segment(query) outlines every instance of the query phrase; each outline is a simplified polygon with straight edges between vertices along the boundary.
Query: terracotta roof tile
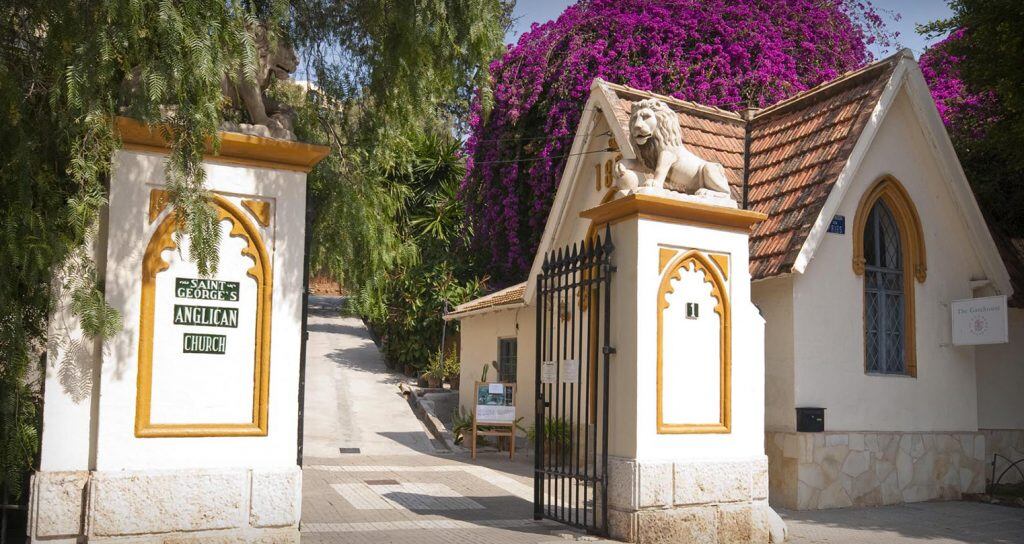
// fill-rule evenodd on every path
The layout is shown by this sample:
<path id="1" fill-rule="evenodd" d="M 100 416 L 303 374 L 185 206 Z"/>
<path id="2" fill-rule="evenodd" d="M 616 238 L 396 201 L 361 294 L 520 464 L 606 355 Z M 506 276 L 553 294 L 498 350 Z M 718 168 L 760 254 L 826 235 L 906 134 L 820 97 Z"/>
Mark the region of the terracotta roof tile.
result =
<path id="1" fill-rule="evenodd" d="M 526 282 L 514 285 L 478 298 L 457 306 L 455 309 L 444 316 L 449 319 L 480 310 L 493 309 L 504 306 L 518 305 L 524 303 L 524 294 L 526 286 Z"/>

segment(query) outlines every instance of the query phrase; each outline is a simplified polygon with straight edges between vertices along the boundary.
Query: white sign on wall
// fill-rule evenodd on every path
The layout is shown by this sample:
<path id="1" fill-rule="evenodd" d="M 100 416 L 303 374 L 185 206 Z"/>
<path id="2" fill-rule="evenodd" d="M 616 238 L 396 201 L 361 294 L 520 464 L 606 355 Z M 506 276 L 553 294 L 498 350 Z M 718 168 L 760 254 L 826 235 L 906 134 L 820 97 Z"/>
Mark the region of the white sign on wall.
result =
<path id="1" fill-rule="evenodd" d="M 996 296 L 953 301 L 951 305 L 952 317 L 952 339 L 953 345 L 974 345 L 1008 343 L 1007 300 L 1005 295 Z"/>

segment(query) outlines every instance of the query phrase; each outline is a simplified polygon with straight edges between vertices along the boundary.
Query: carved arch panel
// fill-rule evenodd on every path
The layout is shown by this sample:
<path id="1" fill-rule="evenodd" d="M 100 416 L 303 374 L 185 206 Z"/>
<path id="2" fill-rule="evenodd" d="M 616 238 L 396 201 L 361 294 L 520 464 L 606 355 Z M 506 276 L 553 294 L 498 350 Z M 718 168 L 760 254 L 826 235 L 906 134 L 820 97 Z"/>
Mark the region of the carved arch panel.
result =
<path id="1" fill-rule="evenodd" d="M 676 253 L 664 266 L 658 291 L 657 308 L 657 433 L 662 434 L 723 434 L 731 432 L 731 310 L 726 279 L 727 268 L 723 264 L 728 262 L 726 255 L 711 255 L 695 250 Z M 672 323 L 667 323 L 666 312 L 670 304 L 669 296 L 674 292 L 673 280 L 681 280 L 684 272 L 701 273 L 704 284 L 710 284 L 710 294 L 715 302 L 713 309 L 719 320 L 718 343 L 718 356 L 717 365 L 719 387 L 718 396 L 718 420 L 714 422 L 688 422 L 668 421 L 666 416 L 665 401 L 673 384 L 668 383 L 665 377 L 667 364 L 680 364 L 681 353 L 666 353 L 665 344 L 667 329 Z M 701 364 L 700 360 L 689 363 Z M 664 252 L 658 259 L 665 257 Z"/>

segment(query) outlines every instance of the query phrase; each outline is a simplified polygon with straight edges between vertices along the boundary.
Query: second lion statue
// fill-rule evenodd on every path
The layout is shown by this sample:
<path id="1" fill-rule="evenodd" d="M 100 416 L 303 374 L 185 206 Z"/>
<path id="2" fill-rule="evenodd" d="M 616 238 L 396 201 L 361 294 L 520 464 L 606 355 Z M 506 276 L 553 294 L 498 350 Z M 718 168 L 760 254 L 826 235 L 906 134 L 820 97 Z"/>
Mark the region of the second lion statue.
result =
<path id="1" fill-rule="evenodd" d="M 657 99 L 645 99 L 632 104 L 629 120 L 630 138 L 638 153 L 638 159 L 623 159 L 617 164 L 614 172 L 617 185 L 621 190 L 634 191 L 643 187 L 653 187 L 659 189 L 667 189 L 691 195 L 712 193 L 716 196 L 729 196 L 729 185 L 722 165 L 702 159 L 687 149 L 683 144 L 681 131 L 676 113 L 669 108 L 665 102 Z"/>

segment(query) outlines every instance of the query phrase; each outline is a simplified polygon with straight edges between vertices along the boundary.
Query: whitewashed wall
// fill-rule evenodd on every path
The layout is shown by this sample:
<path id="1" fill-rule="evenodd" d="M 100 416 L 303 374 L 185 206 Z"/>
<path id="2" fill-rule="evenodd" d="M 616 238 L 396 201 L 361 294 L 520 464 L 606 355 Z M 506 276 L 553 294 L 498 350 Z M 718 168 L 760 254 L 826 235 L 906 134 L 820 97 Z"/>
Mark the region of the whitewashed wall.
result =
<path id="1" fill-rule="evenodd" d="M 970 431 L 978 428 L 974 359 L 974 348 L 949 346 L 949 301 L 973 296 L 969 281 L 985 276 L 950 193 L 934 161 L 932 151 L 918 125 L 907 97 L 900 93 L 884 121 L 838 211 L 848 219 L 846 235 L 826 235 L 804 274 L 794 276 L 793 302 L 796 406 L 820 406 L 826 408 L 826 430 L 929 431 Z M 895 376 L 869 376 L 864 373 L 863 324 L 863 280 L 852 271 L 852 223 L 862 194 L 884 175 L 892 175 L 905 186 L 921 218 L 927 251 L 928 274 L 926 283 L 915 283 L 918 378 Z"/>
<path id="2" fill-rule="evenodd" d="M 488 371 L 488 381 L 497 381 L 499 375 L 491 363 L 498 360 L 498 340 L 502 338 L 517 338 L 517 374 L 516 417 L 523 417 L 522 427 L 528 428 L 533 424 L 535 389 L 535 307 L 530 306 L 501 310 L 464 317 L 460 321 L 460 408 L 468 414 L 472 412 L 475 395 L 473 388 L 475 382 L 480 380 L 484 366 L 492 366 Z"/>
<path id="3" fill-rule="evenodd" d="M 164 155 L 121 150 L 115 154 L 111 192 L 110 233 L 106 282 L 107 301 L 122 314 L 126 328 L 106 343 L 99 405 L 100 421 L 97 440 L 96 470 L 203 468 L 235 467 L 241 464 L 252 467 L 294 466 L 296 458 L 298 405 L 297 401 L 301 311 L 302 267 L 305 194 L 304 174 L 297 172 L 205 163 L 209 187 L 225 195 L 259 195 L 273 200 L 273 247 L 268 247 L 273 265 L 272 335 L 269 404 L 269 433 L 266 437 L 138 438 L 134 435 L 135 422 L 141 273 L 141 260 L 152 232 L 160 221 L 148 222 L 149 191 L 164 184 Z M 226 238 L 221 242 L 230 245 Z"/>
<path id="4" fill-rule="evenodd" d="M 978 426 L 983 429 L 1024 429 L 1024 309 L 1009 308 L 1009 343 L 975 347 L 978 405 Z"/>
<path id="5" fill-rule="evenodd" d="M 795 431 L 795 353 L 793 327 L 793 276 L 785 276 L 754 282 L 751 287 L 751 298 L 765 320 L 765 431 Z"/>

